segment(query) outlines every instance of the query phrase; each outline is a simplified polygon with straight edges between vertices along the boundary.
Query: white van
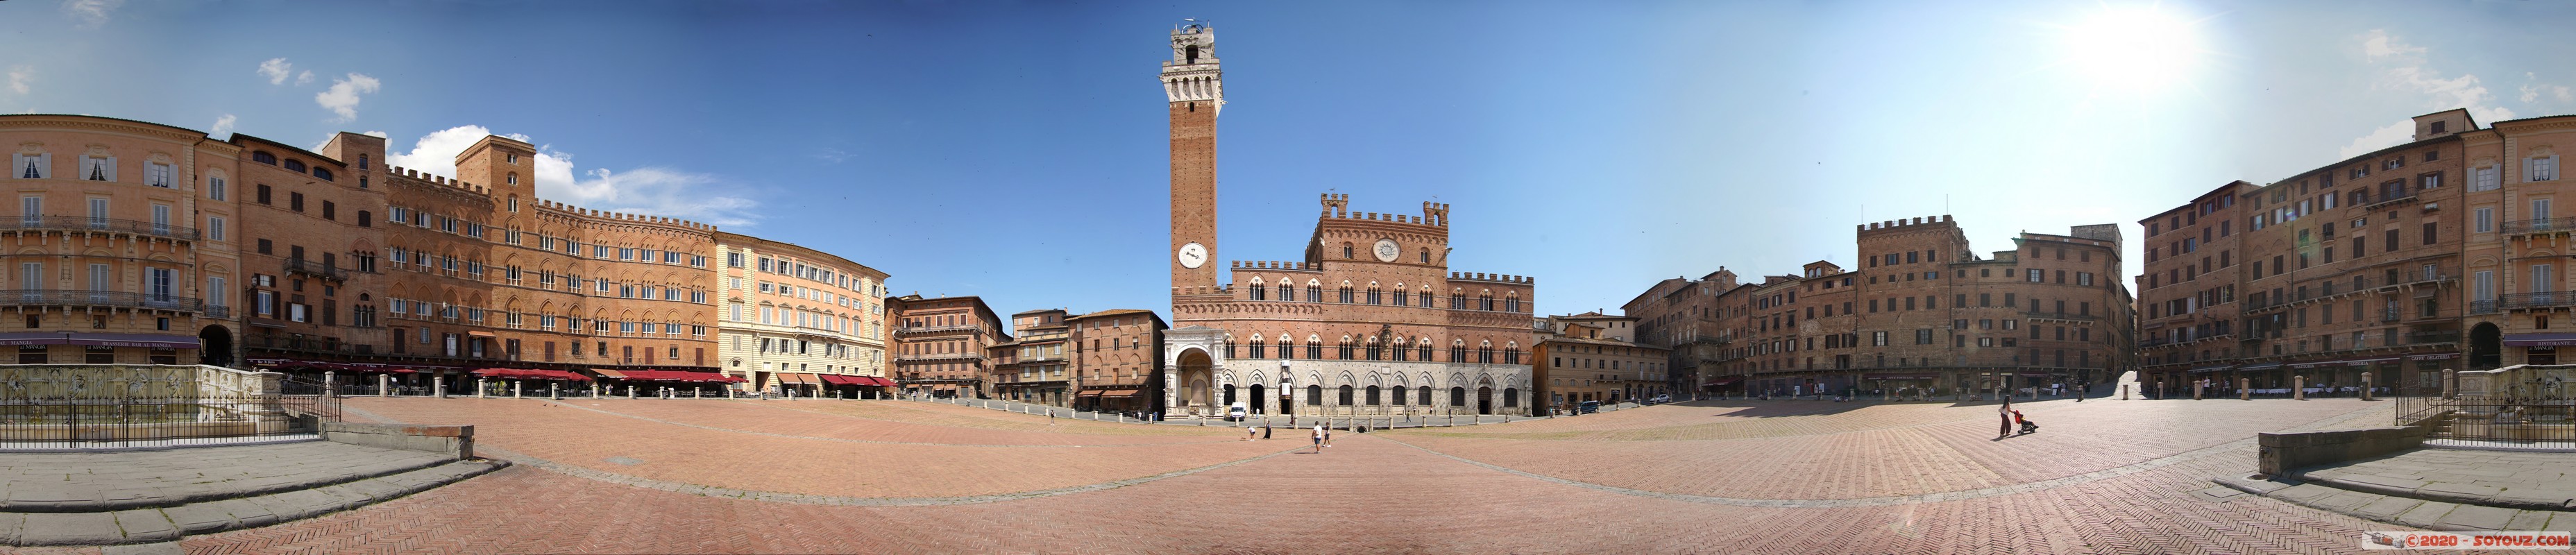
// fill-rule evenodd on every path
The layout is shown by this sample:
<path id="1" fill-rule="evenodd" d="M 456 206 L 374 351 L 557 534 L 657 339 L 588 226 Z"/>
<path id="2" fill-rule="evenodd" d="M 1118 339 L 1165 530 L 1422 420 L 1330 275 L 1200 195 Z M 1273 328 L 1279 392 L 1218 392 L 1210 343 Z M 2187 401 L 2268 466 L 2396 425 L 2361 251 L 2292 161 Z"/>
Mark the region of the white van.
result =
<path id="1" fill-rule="evenodd" d="M 1234 403 L 1228 410 L 1226 414 L 1225 420 L 1230 422 L 1243 421 L 1247 416 L 1247 405 L 1243 403 Z"/>

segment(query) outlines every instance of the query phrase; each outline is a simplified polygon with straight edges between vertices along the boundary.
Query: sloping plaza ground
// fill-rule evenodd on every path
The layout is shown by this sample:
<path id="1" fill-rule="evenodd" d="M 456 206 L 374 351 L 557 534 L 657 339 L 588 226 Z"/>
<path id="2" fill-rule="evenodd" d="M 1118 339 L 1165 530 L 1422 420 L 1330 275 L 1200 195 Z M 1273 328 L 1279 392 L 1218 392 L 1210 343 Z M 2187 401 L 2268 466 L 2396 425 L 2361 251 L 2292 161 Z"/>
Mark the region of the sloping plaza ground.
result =
<path id="1" fill-rule="evenodd" d="M 274 526 L 186 538 L 180 546 L 194 553 L 526 553 L 1003 552 L 1150 553 L 1337 551 L 1480 553 L 1600 552 L 2053 553 L 2317 553 L 2354 551 L 2362 530 L 2403 529 L 2258 497 L 2212 495 L 2210 477 L 2252 470 L 2257 432 L 2385 426 L 2389 404 L 2351 400 L 2051 401 L 2018 404 L 2043 430 L 1996 442 L 1994 405 L 1838 403 L 1806 401 L 1694 403 L 1498 425 L 1335 435 L 1336 446 L 1310 455 L 1296 430 L 1263 442 L 1239 442 L 1240 428 L 1102 423 L 903 401 L 542 400 L 354 398 L 348 404 L 356 418 L 423 424 L 475 424 L 481 453 L 521 463 L 485 476 L 358 510 Z"/>

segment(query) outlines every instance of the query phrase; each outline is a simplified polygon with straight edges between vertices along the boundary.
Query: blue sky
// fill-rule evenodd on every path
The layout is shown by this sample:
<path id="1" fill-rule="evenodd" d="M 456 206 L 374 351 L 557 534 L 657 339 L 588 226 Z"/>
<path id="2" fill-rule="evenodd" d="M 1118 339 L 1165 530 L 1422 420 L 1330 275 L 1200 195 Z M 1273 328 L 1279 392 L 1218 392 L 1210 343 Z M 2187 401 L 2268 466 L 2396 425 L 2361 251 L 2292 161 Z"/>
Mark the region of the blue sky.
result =
<path id="1" fill-rule="evenodd" d="M 0 112 L 90 113 L 316 145 L 332 131 L 383 132 L 408 164 L 430 168 L 480 132 L 520 135 L 549 150 L 540 193 L 583 206 L 671 214 L 826 250 L 892 273 L 896 292 L 983 295 L 997 310 L 1166 308 L 1164 100 L 1154 78 L 1171 26 L 1191 16 L 1215 25 L 1230 100 L 1220 125 L 1221 259 L 1279 260 L 1301 256 L 1321 192 L 1351 193 L 1355 210 L 1414 214 L 1425 199 L 1453 204 L 1453 270 L 1538 276 L 1541 313 L 1613 309 L 1656 280 L 1729 268 L 1745 275 L 1789 273 L 1812 259 L 1850 264 L 1855 223 L 1955 213 L 1980 251 L 2008 250 L 2012 233 L 2120 222 L 2137 272 L 2134 221 L 2233 179 L 2262 183 L 2405 139 L 2397 125 L 2412 115 L 2468 106 L 2484 120 L 2575 113 L 2574 5 L 2539 2 L 2096 3 L 2092 2 L 1585 2 L 1057 3 L 372 2 L 21 0 L 0 3 Z"/>

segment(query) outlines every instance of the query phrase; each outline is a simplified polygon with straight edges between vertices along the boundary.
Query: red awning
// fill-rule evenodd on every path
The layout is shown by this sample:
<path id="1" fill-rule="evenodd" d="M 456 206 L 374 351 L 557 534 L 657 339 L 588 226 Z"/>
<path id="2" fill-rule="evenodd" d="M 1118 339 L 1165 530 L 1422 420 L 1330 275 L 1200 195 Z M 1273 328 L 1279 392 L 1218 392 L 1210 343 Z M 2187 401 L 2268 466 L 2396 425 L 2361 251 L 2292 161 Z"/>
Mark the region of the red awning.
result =
<path id="1" fill-rule="evenodd" d="M 817 376 L 829 385 L 846 385 L 859 386 L 874 385 L 867 377 L 859 376 L 849 376 L 829 374 L 825 374 Z"/>
<path id="2" fill-rule="evenodd" d="M 472 370 L 473 375 L 490 378 L 517 379 L 551 379 L 581 381 L 593 381 L 587 376 L 559 370 L 492 368 Z"/>
<path id="3" fill-rule="evenodd" d="M 742 378 L 734 377 L 714 372 L 669 371 L 661 370 L 622 370 L 616 372 L 623 375 L 623 379 L 635 381 L 705 382 L 722 383 L 736 383 L 748 381 Z"/>
<path id="4" fill-rule="evenodd" d="M 876 385 L 887 387 L 900 387 L 899 383 L 891 379 L 878 377 L 869 378 L 874 381 Z"/>
<path id="5" fill-rule="evenodd" d="M 1719 377 L 1703 383 L 1703 386 L 1722 386 L 1732 384 L 1742 380 L 1744 376 L 1727 376 Z"/>

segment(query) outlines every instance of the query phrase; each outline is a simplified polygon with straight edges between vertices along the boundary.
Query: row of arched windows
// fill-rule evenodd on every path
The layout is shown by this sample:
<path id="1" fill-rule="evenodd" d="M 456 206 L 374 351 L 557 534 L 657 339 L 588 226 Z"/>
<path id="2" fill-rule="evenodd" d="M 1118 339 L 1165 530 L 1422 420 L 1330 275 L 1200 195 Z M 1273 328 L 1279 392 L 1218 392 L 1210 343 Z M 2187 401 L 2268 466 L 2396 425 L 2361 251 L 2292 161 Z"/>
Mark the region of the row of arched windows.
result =
<path id="1" fill-rule="evenodd" d="M 1354 289 L 1353 284 L 1345 281 L 1330 297 L 1337 303 L 1441 308 L 1441 297 L 1426 284 L 1419 291 L 1408 292 L 1401 283 L 1396 284 L 1390 294 L 1375 282 L 1371 282 L 1362 290 Z M 1327 293 L 1319 281 L 1309 280 L 1301 297 L 1297 285 L 1284 279 L 1273 287 L 1257 277 L 1245 288 L 1247 300 L 1262 300 L 1326 302 Z M 1484 290 L 1471 297 L 1462 289 L 1455 289 L 1447 300 L 1447 309 L 1470 310 L 1520 312 L 1524 306 L 1516 291 L 1507 291 L 1499 304 L 1491 290 Z"/>
<path id="2" fill-rule="evenodd" d="M 1240 342 L 1230 335 L 1224 346 L 1227 358 L 1271 359 L 1354 360 L 1406 361 L 1437 362 L 1435 343 L 1428 337 L 1412 339 L 1396 337 L 1383 343 L 1376 335 L 1356 339 L 1352 336 L 1343 336 L 1328 348 L 1320 336 L 1310 335 L 1301 343 L 1282 333 L 1274 340 L 1256 334 Z M 1485 364 L 1520 364 L 1523 354 L 1516 341 L 1510 341 L 1499 349 L 1486 340 L 1471 348 L 1463 339 L 1453 339 L 1448 349 L 1447 362 L 1469 362 Z"/>

